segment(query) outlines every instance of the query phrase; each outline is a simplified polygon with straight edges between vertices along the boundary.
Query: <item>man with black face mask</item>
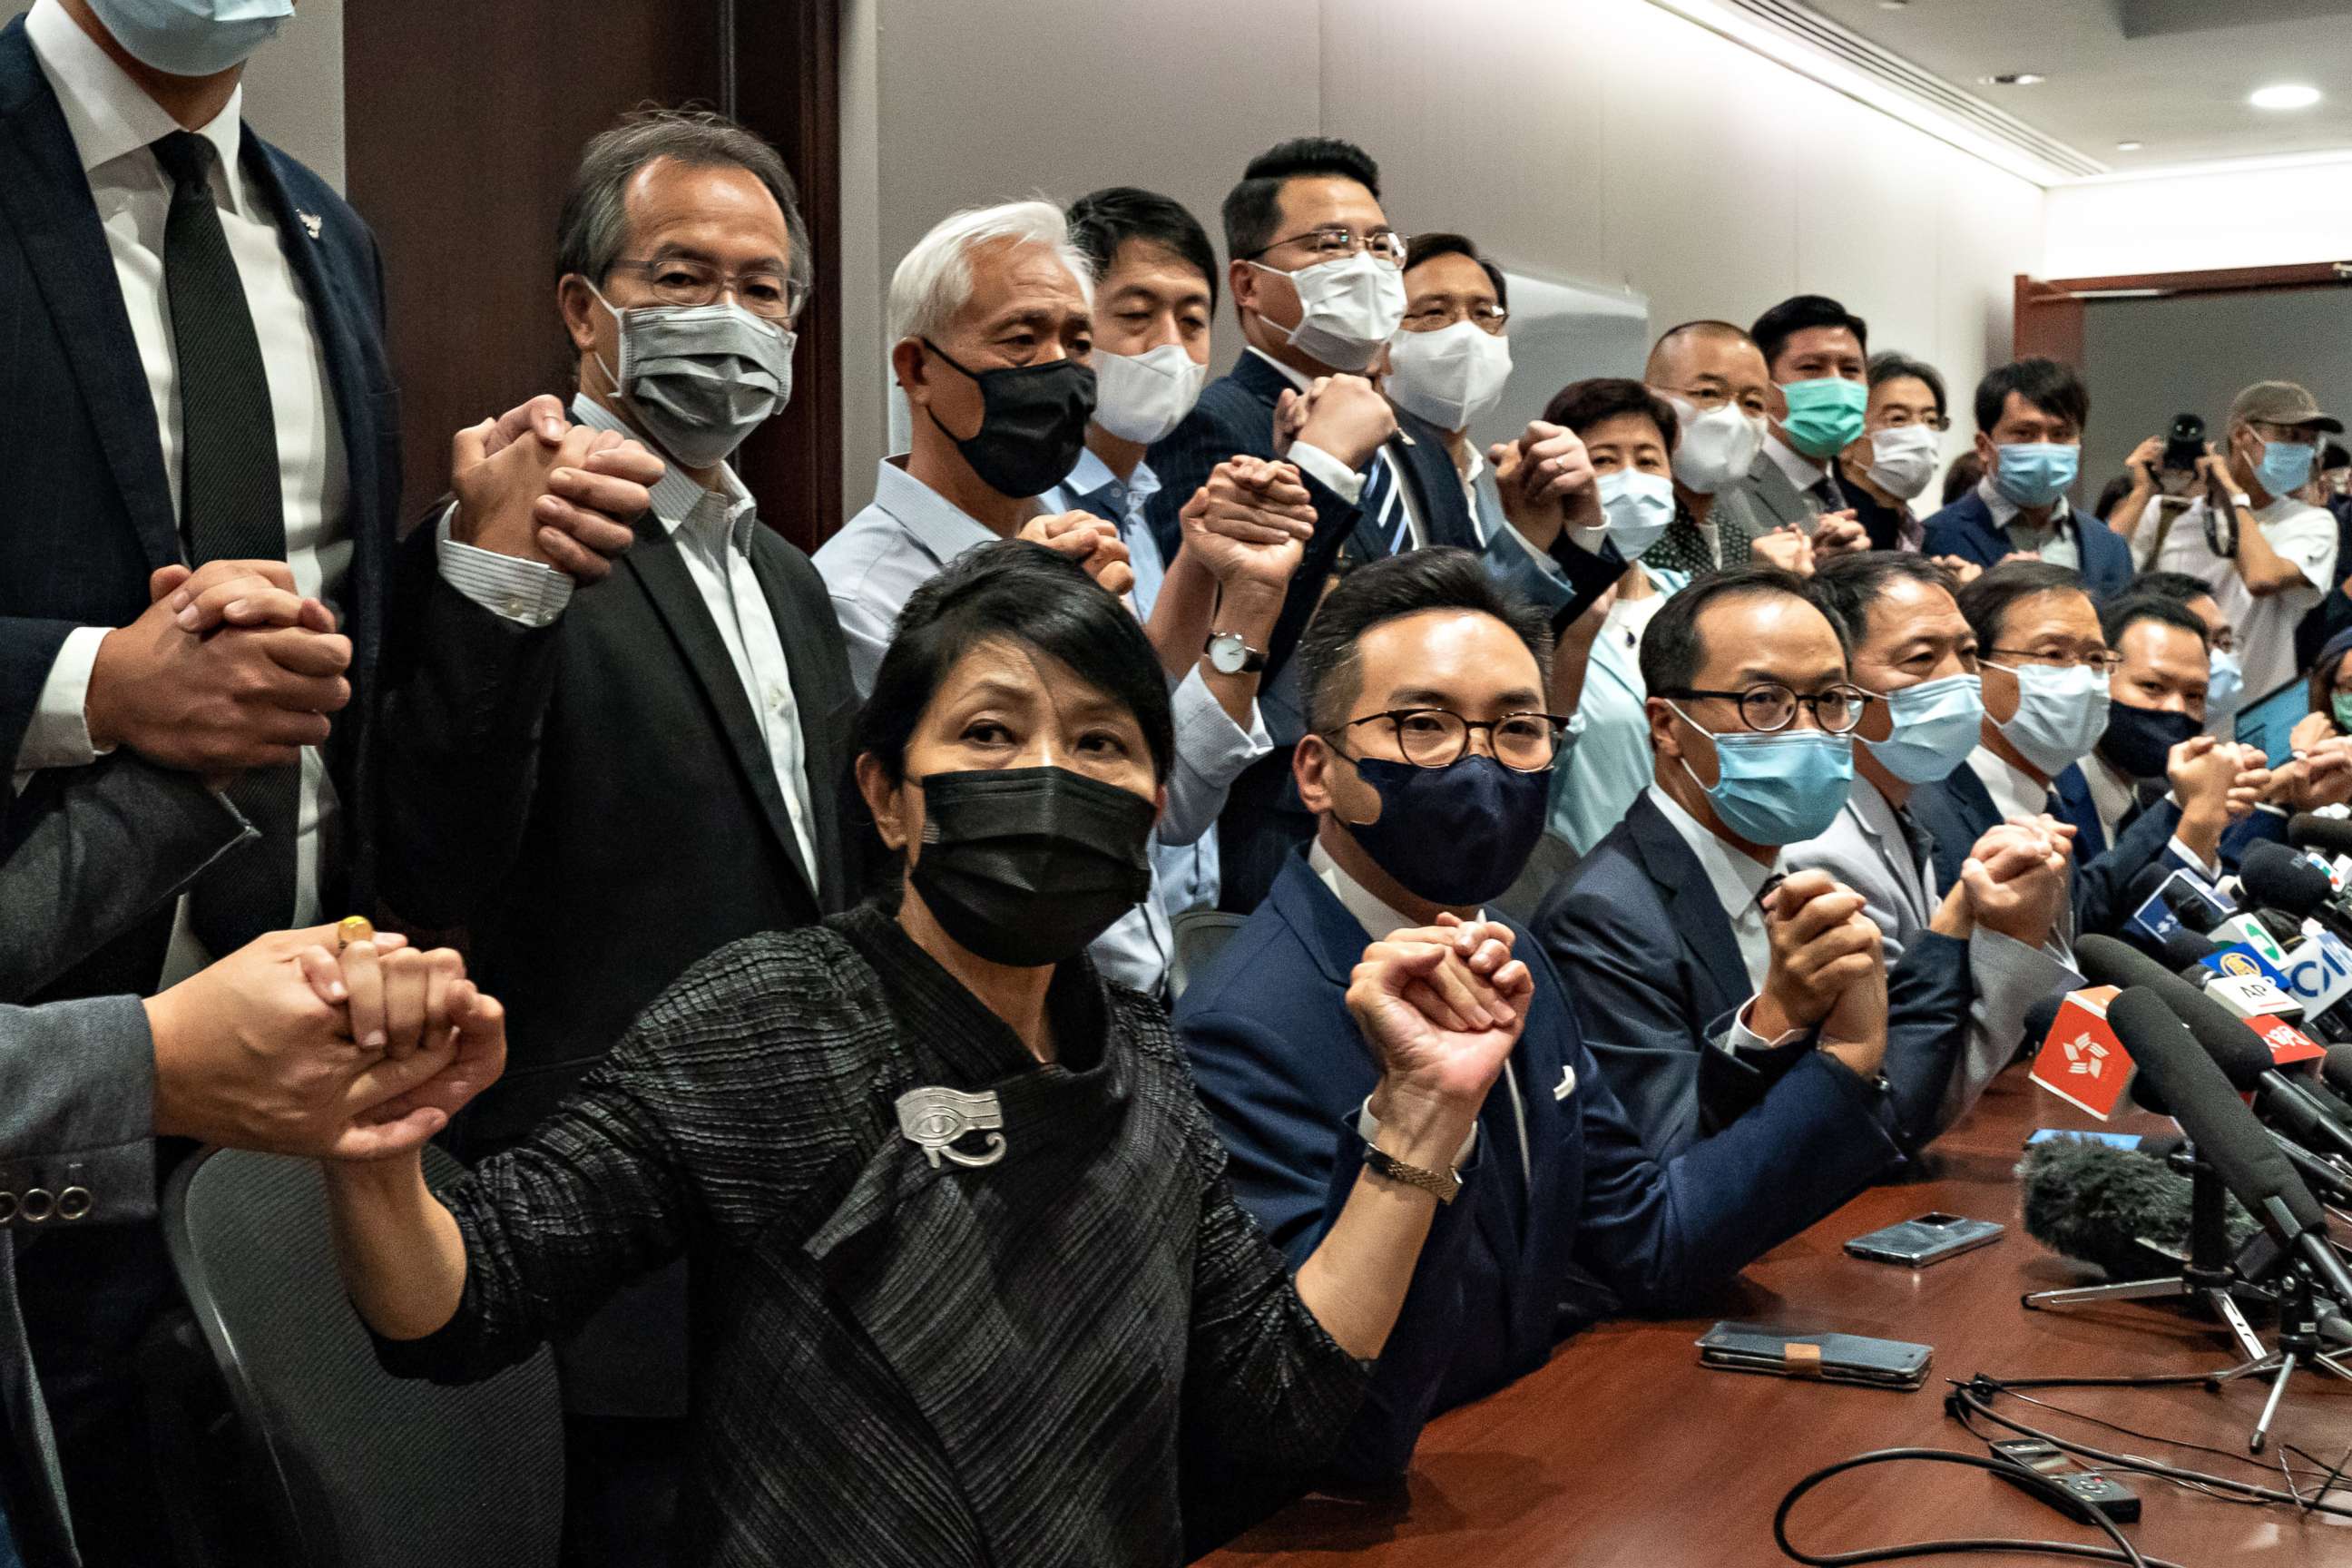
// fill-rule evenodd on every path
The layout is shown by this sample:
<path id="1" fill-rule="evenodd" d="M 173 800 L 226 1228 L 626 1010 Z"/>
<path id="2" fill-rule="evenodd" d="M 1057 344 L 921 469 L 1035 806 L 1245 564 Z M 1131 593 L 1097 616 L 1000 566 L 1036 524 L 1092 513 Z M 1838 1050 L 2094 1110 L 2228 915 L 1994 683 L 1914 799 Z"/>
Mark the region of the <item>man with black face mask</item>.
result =
<path id="1" fill-rule="evenodd" d="M 1180 1001 L 1176 1016 L 1200 1091 L 1228 1148 L 1234 1194 L 1295 1262 L 1322 1237 L 1391 1108 L 1378 1096 L 1378 1062 L 1342 1000 L 1368 931 L 1470 921 L 1513 880 L 1540 831 L 1563 719 L 1541 711 L 1550 648 L 1543 617 L 1490 581 L 1471 552 L 1434 548 L 1369 564 L 1333 588 L 1300 642 L 1299 658 L 1311 728 L 1291 760 L 1301 795 L 1318 817 L 1315 841 L 1286 862 L 1271 895 Z M 1448 1289 L 1413 1289 L 1340 1462 L 1353 1479 L 1402 1470 L 1426 1419 L 1540 1365 L 1561 1333 L 1618 1311 L 1685 1301 L 1842 1202 L 1896 1158 L 1885 1098 L 1874 1086 L 1885 1037 L 1886 991 L 1874 929 L 1819 1025 L 1822 1048 L 1792 1066 L 1748 1119 L 1663 1161 L 1654 1159 L 1584 1043 L 1563 976 L 1522 930 L 1515 947 L 1535 975 L 1520 1039 L 1454 1165 L 1478 1163 L 1475 1221 L 1433 1236 L 1425 1265 Z"/>

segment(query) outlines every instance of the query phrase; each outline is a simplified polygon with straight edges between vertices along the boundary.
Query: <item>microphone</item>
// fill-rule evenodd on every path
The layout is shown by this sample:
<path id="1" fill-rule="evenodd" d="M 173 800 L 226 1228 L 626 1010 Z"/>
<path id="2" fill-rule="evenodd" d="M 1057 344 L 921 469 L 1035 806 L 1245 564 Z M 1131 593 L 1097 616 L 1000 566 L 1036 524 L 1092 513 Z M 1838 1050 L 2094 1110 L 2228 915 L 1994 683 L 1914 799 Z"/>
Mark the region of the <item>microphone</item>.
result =
<path id="1" fill-rule="evenodd" d="M 2321 1070 L 2326 1082 L 2338 1094 L 2352 1095 L 2352 1045 L 2338 1045 L 2328 1048 Z"/>
<path id="2" fill-rule="evenodd" d="M 2152 988 L 2133 986 L 2117 996 L 2108 1011 L 2117 1033 L 2145 1073 L 2162 1089 L 2178 1119 L 2222 1182 L 2282 1247 L 2300 1256 L 2324 1290 L 2340 1306 L 2352 1301 L 2352 1278 L 2328 1239 L 2324 1208 L 2231 1088 L 2220 1067 L 2200 1047 L 2164 996 Z"/>
<path id="3" fill-rule="evenodd" d="M 2242 861 L 2240 875 L 2242 889 L 2255 903 L 2284 911 L 2299 921 L 2315 921 L 2340 941 L 2352 941 L 2352 920 L 2335 902 L 2335 889 L 2326 872 L 2293 850 L 2270 841 L 2250 845 Z"/>
<path id="4" fill-rule="evenodd" d="M 2327 856 L 2352 855 L 2352 819 L 2302 812 L 2290 817 L 2287 827 L 2287 841 L 2297 848 L 2314 850 Z"/>
<path id="5" fill-rule="evenodd" d="M 2130 1279 L 2155 1269 L 2174 1271 L 2191 1248 L 2192 1182 L 2162 1159 L 2085 1139 L 2058 1138 L 2029 1148 L 2018 1171 L 2023 1184 L 2023 1219 L 2028 1234 L 2061 1256 L 2099 1265 L 2111 1279 Z M 2255 1223 L 2234 1199 L 2227 1205 L 2228 1244 L 2232 1253 L 2255 1231 Z"/>

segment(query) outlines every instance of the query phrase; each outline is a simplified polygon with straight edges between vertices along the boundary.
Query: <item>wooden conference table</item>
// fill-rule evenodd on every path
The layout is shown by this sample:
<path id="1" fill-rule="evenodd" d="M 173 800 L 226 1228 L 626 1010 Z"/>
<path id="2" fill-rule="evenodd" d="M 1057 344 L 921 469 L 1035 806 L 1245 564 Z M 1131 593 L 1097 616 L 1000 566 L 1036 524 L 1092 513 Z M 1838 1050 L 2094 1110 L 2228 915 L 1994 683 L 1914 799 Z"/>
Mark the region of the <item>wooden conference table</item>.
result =
<path id="1" fill-rule="evenodd" d="M 1671 1321 L 1613 1321 L 1567 1341 L 1544 1367 L 1489 1398 L 1440 1417 L 1423 1434 L 1403 1496 L 1375 1501 L 1308 1497 L 1204 1561 L 1226 1568 L 1336 1563 L 1674 1568 L 1781 1563 L 1770 1521 L 1787 1489 L 1812 1470 L 1873 1448 L 1921 1446 L 1983 1455 L 1985 1447 L 1943 1413 L 1948 1378 L 2168 1373 L 2218 1370 L 2239 1360 L 2227 1337 L 2177 1304 L 2109 1303 L 2062 1311 L 2025 1311 L 2021 1292 L 2096 1281 L 2097 1270 L 2052 1255 L 2024 1233 L 2014 1167 L 2033 1128 L 2100 1125 L 2027 1081 L 2021 1067 L 2004 1076 L 1968 1120 L 1937 1144 L 1930 1180 L 1874 1189 L 1756 1263 L 1706 1311 Z M 1790 1538 L 1816 1554 L 1961 1535 L 2092 1542 L 2104 1539 L 1987 1474 L 1949 1465 L 1891 1464 L 1839 1476 L 1799 1503 Z M 2139 1477 L 2143 1521 L 2126 1531 L 2144 1552 L 2185 1564 L 2352 1565 L 2352 1521 L 2231 1503 Z M 1718 1317 L 1928 1343 L 1936 1352 L 1927 1386 L 1907 1394 L 1714 1371 L 1700 1366 L 1692 1342 Z M 2068 1388 L 2035 1395 L 2139 1430 L 2243 1453 L 2268 1383 L 2248 1379 L 2210 1394 L 2200 1384 L 2159 1390 Z M 1916 1271 L 1853 1259 L 1841 1249 L 1849 1237 L 1936 1208 L 2009 1223 L 2000 1242 Z M 2268 1485 L 2283 1485 L 2274 1457 L 2284 1441 L 2336 1461 L 2352 1443 L 2352 1383 L 2299 1373 L 2273 1431 Z M 2263 1484 L 2252 1466 L 2131 1438 L 2004 1397 L 1994 1407 L 2011 1418 L 2105 1449 Z M 2114 1123 L 2114 1131 L 2168 1131 L 2170 1124 L 2145 1115 Z M 2057 1561 L 2001 1554 L 1964 1559 L 1986 1564 Z"/>

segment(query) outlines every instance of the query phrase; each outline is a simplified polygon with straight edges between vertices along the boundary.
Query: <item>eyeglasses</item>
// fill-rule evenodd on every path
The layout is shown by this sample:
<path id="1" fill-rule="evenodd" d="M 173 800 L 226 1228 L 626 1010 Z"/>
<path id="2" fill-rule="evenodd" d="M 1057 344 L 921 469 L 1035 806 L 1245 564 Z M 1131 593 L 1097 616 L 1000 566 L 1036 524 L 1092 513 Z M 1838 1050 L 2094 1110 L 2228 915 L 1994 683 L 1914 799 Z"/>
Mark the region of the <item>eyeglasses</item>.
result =
<path id="1" fill-rule="evenodd" d="M 1685 399 L 1701 413 L 1713 413 L 1729 405 L 1734 401 L 1732 395 L 1723 389 L 1660 387 L 1659 390 Z M 1738 400 L 1745 412 L 1760 416 L 1766 412 L 1763 395 L 1759 393 L 1751 393 Z"/>
<path id="2" fill-rule="evenodd" d="M 1432 331 L 1444 329 L 1465 320 L 1472 321 L 1490 334 L 1500 334 L 1509 315 L 1507 309 L 1482 301 L 1477 302 L 1465 309 L 1457 302 L 1449 302 L 1410 312 L 1402 319 L 1404 329 L 1414 331 Z"/>
<path id="3" fill-rule="evenodd" d="M 1729 700 L 1738 704 L 1742 726 L 1752 731 L 1774 734 L 1791 726 L 1801 707 L 1811 711 L 1819 729 L 1832 734 L 1849 734 L 1860 722 L 1872 698 L 1868 692 L 1851 685 L 1833 685 L 1817 693 L 1801 695 L 1780 682 L 1763 682 L 1738 691 L 1683 688 L 1658 689 L 1652 694 L 1666 699 Z"/>
<path id="4" fill-rule="evenodd" d="M 1391 228 L 1380 227 L 1360 236 L 1344 225 L 1327 226 L 1274 241 L 1246 259 L 1252 259 L 1285 246 L 1297 245 L 1309 249 L 1318 260 L 1332 260 L 1364 252 L 1387 264 L 1402 268 L 1407 249 L 1406 237 Z"/>
<path id="5" fill-rule="evenodd" d="M 2066 653 L 2063 654 L 2042 653 L 2021 649 L 1994 647 L 1985 652 L 2032 664 L 2057 668 L 2088 668 L 2105 676 L 2112 676 L 2123 662 L 2123 655 L 2111 650 L 2087 654 Z"/>
<path id="6" fill-rule="evenodd" d="M 681 258 L 646 260 L 626 259 L 614 262 L 614 270 L 628 272 L 641 279 L 661 304 L 682 307 L 708 306 L 731 291 L 746 310 L 765 320 L 787 323 L 795 320 L 808 299 L 807 285 L 771 269 L 731 274 L 708 262 Z"/>
<path id="7" fill-rule="evenodd" d="M 1934 414 L 1913 416 L 1905 411 L 1902 418 L 1896 418 L 1890 416 L 1882 427 L 1885 428 L 1923 427 L 1940 433 L 1947 432 L 1951 428 L 1951 421 L 1945 416 Z"/>
<path id="8" fill-rule="evenodd" d="M 1568 717 L 1538 712 L 1514 712 L 1490 721 L 1471 721 L 1444 709 L 1397 709 L 1353 720 L 1325 737 L 1334 740 L 1349 729 L 1386 723 L 1405 760 L 1422 768 L 1444 768 L 1465 756 L 1472 731 L 1484 731 L 1496 761 L 1514 771 L 1530 773 L 1549 770 L 1557 757 L 1559 738 L 1571 723 Z"/>

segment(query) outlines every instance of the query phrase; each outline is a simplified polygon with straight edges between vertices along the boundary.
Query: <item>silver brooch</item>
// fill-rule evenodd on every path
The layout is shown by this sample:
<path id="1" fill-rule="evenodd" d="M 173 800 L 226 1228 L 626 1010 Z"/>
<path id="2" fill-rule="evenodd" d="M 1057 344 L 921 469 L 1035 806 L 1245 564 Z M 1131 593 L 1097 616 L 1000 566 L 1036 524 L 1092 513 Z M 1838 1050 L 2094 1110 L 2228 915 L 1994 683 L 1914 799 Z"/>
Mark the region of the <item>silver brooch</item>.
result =
<path id="1" fill-rule="evenodd" d="M 1003 1158 L 1007 1144 L 999 1131 L 1004 1125 L 1000 1103 L 994 1092 L 967 1093 L 942 1087 L 931 1086 L 911 1089 L 894 1102 L 903 1135 L 924 1150 L 931 1167 L 940 1167 L 942 1154 L 961 1165 L 977 1168 L 993 1164 Z M 974 1131 L 987 1131 L 986 1152 L 976 1155 L 959 1152 L 952 1145 Z"/>
<path id="2" fill-rule="evenodd" d="M 320 239 L 323 228 L 323 219 L 320 216 L 298 210 L 298 217 L 310 238 L 315 242 Z"/>

